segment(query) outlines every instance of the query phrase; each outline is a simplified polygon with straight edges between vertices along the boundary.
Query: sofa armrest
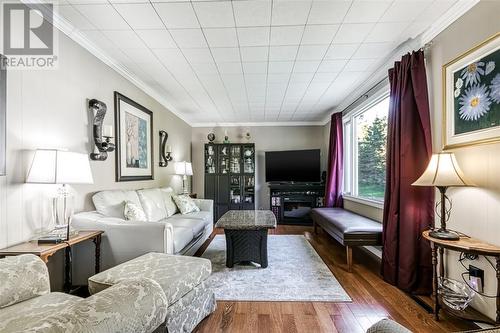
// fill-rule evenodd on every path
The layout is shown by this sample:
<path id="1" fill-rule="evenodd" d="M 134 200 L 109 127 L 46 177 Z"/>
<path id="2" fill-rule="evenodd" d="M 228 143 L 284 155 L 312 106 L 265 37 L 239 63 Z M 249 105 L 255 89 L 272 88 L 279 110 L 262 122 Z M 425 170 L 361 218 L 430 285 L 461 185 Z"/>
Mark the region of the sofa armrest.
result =
<path id="1" fill-rule="evenodd" d="M 38 332 L 123 332 L 131 332 L 150 333 L 164 323 L 167 313 L 168 302 L 165 293 L 157 282 L 147 278 L 123 281 L 92 296 L 82 300 L 44 319 L 32 330 Z"/>
<path id="2" fill-rule="evenodd" d="M 199 207 L 201 211 L 204 211 L 213 212 L 213 208 L 214 204 L 213 200 L 207 199 L 193 199 L 193 200 L 198 207 Z"/>
<path id="3" fill-rule="evenodd" d="M 12 256 L 0 259 L 0 309 L 26 300 L 46 294 L 50 292 L 50 286 L 48 270 L 46 264 L 38 257 L 32 254 L 24 254 L 26 255 Z"/>

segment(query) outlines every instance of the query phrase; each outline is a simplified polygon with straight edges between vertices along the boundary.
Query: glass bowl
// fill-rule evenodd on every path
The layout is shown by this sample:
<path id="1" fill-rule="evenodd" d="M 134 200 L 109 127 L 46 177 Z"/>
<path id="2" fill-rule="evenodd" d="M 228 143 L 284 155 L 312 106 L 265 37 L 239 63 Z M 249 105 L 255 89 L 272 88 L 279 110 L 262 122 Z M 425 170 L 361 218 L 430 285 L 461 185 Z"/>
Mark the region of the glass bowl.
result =
<path id="1" fill-rule="evenodd" d="M 442 297 L 442 301 L 449 307 L 455 310 L 461 311 L 465 310 L 473 299 L 476 293 L 466 284 L 462 282 L 452 279 L 448 278 L 439 278 L 438 283 L 438 294 Z"/>

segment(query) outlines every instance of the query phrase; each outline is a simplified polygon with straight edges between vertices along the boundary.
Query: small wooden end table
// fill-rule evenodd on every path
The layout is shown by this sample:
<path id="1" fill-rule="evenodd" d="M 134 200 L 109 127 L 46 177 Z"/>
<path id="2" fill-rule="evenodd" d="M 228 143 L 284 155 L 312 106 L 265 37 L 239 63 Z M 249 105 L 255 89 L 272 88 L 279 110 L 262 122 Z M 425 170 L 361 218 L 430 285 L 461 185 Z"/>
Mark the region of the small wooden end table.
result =
<path id="1" fill-rule="evenodd" d="M 433 280 L 434 311 L 435 319 L 439 321 L 439 310 L 442 308 L 454 316 L 465 319 L 497 325 L 500 324 L 500 247 L 482 241 L 471 237 L 462 237 L 457 241 L 443 240 L 431 237 L 429 234 L 430 231 L 424 231 L 421 236 L 430 241 L 432 250 Z M 496 297 L 496 320 L 494 321 L 483 315 L 477 311 L 469 307 L 463 311 L 457 311 L 446 306 L 441 300 L 438 294 L 438 277 L 443 278 L 445 274 L 444 257 L 444 249 L 471 254 L 489 256 L 495 257 L 496 261 L 497 292 Z"/>
<path id="2" fill-rule="evenodd" d="M 0 258 L 24 254 L 33 254 L 40 257 L 47 264 L 49 257 L 60 250 L 65 250 L 65 268 L 64 291 L 68 293 L 72 290 L 72 274 L 71 270 L 72 258 L 72 253 L 71 249 L 73 245 L 89 240 L 92 240 L 95 245 L 95 272 L 96 274 L 100 272 L 100 251 L 101 235 L 105 232 L 98 230 L 93 231 L 80 231 L 76 236 L 71 236 L 69 240 L 54 244 L 46 244 L 48 243 L 39 244 L 36 240 L 22 243 L 2 249 L 0 249 Z"/>
<path id="3" fill-rule="evenodd" d="M 230 210 L 221 217 L 216 224 L 216 227 L 224 229 L 226 240 L 226 266 L 232 268 L 235 263 L 244 262 L 252 262 L 259 263 L 263 269 L 268 266 L 267 249 L 267 241 L 268 229 L 272 229 L 276 228 L 276 218 L 273 212 L 269 210 Z"/>

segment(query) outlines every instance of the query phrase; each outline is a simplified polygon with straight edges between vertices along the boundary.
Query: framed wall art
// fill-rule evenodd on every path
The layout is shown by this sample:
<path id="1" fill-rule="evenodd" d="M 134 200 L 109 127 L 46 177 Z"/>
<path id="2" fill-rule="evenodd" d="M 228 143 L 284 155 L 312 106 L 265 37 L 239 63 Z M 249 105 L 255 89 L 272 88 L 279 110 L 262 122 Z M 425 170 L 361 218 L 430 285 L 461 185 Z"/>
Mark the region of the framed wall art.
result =
<path id="1" fill-rule="evenodd" d="M 153 112 L 123 95 L 114 91 L 115 111 L 116 147 L 117 147 L 116 160 L 116 181 L 125 181 L 152 180 L 154 175 L 153 158 L 153 138 L 152 134 L 153 126 Z"/>
<path id="2" fill-rule="evenodd" d="M 500 141 L 500 32 L 489 39 L 458 57 L 443 67 L 443 145 L 445 150 L 478 144 L 490 143 Z"/>
<path id="3" fill-rule="evenodd" d="M 6 70 L 3 65 L 4 56 L 0 54 L 0 62 L 1 60 L 0 69 L 0 176 L 6 174 L 6 112 Z"/>

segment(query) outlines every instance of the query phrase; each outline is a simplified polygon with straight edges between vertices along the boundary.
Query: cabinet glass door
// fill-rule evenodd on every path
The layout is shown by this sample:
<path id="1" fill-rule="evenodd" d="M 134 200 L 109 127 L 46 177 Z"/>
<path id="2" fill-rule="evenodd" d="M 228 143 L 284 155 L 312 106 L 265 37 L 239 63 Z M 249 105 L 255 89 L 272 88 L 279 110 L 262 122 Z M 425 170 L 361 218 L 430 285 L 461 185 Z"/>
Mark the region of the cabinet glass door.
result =
<path id="1" fill-rule="evenodd" d="M 255 169 L 255 154 L 254 147 L 252 146 L 244 146 L 243 149 L 243 168 L 244 173 L 254 173 Z"/>
<path id="2" fill-rule="evenodd" d="M 216 155 L 215 146 L 211 145 L 207 145 L 206 147 L 205 145 L 205 173 L 211 174 L 215 174 L 216 172 Z"/>
<path id="3" fill-rule="evenodd" d="M 229 172 L 230 166 L 229 164 L 230 160 L 229 156 L 230 158 L 229 146 L 219 146 L 219 153 L 218 151 L 219 157 L 219 173 L 222 174 L 228 174 Z"/>
<path id="4" fill-rule="evenodd" d="M 237 145 L 230 147 L 230 172 L 233 174 L 237 174 L 241 173 L 241 161 L 242 163 L 241 154 L 241 147 Z"/>

